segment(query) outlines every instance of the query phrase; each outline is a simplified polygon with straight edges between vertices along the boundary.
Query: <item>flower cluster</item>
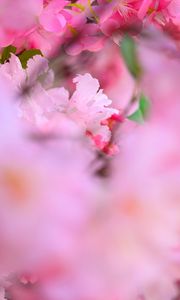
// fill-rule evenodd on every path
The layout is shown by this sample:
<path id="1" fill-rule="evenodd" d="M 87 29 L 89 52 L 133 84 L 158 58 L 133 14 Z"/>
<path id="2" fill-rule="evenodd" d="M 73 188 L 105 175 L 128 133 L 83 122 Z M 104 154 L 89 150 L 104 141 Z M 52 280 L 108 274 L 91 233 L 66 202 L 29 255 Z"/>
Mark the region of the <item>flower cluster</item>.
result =
<path id="1" fill-rule="evenodd" d="M 27 3 L 22 0 L 13 1 L 1 0 L 0 5 L 0 20 L 1 24 L 0 37 L 0 46 L 3 47 L 13 44 L 21 51 L 24 49 L 40 48 L 44 54 L 50 53 L 54 53 L 59 46 L 65 44 L 67 52 L 73 55 L 77 54 L 84 50 L 97 51 L 101 49 L 109 36 L 116 38 L 120 35 L 123 30 L 130 31 L 136 34 L 140 33 L 143 27 L 150 23 L 169 31 L 173 34 L 173 31 L 179 32 L 179 0 L 113 0 L 109 1 L 103 0 L 94 1 L 90 0 L 78 0 L 72 3 L 67 0 L 32 0 Z M 70 41 L 73 37 L 75 41 Z"/>
<path id="2" fill-rule="evenodd" d="M 180 120 L 179 116 L 180 106 L 179 96 L 180 92 L 180 0 L 29 0 L 0 0 L 0 221 L 0 300 L 171 300 L 179 298 L 180 266 Z"/>

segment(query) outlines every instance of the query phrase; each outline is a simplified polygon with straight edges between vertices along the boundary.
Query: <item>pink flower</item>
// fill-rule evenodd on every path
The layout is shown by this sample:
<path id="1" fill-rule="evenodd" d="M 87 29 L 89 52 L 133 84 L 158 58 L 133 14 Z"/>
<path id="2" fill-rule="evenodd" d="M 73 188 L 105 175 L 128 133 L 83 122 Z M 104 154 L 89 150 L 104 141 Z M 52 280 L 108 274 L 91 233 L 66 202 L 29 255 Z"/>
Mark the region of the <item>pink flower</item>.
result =
<path id="1" fill-rule="evenodd" d="M 106 37 L 104 37 L 99 29 L 98 25 L 96 24 L 86 24 L 85 26 L 84 24 L 84 29 L 80 31 L 80 34 L 77 30 L 77 39 L 65 48 L 68 55 L 77 55 L 83 51 L 88 50 L 94 52 L 96 52 L 103 48 L 104 45 L 106 41 Z"/>
<path id="2" fill-rule="evenodd" d="M 100 88 L 99 83 L 97 79 L 92 78 L 90 74 L 86 74 L 84 75 L 80 75 L 75 78 L 74 81 L 76 84 L 76 89 L 70 100 L 70 104 L 68 109 L 69 113 L 73 119 L 82 126 L 83 126 L 85 130 L 90 131 L 94 136 L 98 135 L 102 136 L 104 141 L 108 141 L 110 136 L 110 132 L 107 126 L 102 125 L 102 121 L 106 120 L 111 116 L 116 113 L 118 114 L 118 110 L 108 107 L 112 102 L 103 92 Z"/>
<path id="3" fill-rule="evenodd" d="M 54 259 L 65 260 L 70 260 L 73 254 L 70 249 L 77 247 L 79 236 L 87 215 L 91 197 L 90 195 L 94 190 L 90 177 L 85 171 L 93 157 L 88 146 L 83 148 L 81 142 L 71 138 L 54 140 L 48 142 L 44 144 L 38 135 L 36 139 L 36 132 L 27 129 L 17 117 L 14 101 L 13 94 L 9 93 L 1 78 L 0 84 L 1 102 L 0 104 L 2 109 L 0 110 L 1 124 L 0 141 L 1 145 L 0 158 L 0 185 L 1 221 L 0 232 L 1 242 L 0 261 L 1 263 L 0 280 L 4 274 L 19 274 L 34 270 L 35 273 L 42 265 L 50 264 Z M 68 188 L 71 181 L 71 189 Z M 83 180 L 79 180 L 81 175 Z M 84 179 L 87 175 L 89 179 Z"/>
<path id="4" fill-rule="evenodd" d="M 51 88 L 53 81 L 53 73 L 48 68 L 48 61 L 40 56 L 36 56 L 32 59 L 30 59 L 26 70 L 22 69 L 19 59 L 14 55 L 12 55 L 9 62 L 1 66 L 0 73 L 11 81 L 13 89 L 20 95 L 19 102 L 19 115 L 33 124 L 34 124 L 42 130 L 48 131 L 60 129 L 58 122 L 64 122 L 68 124 L 65 128 L 69 128 L 70 132 L 74 132 L 71 128 L 74 122 L 74 128 L 79 128 L 79 134 L 89 132 L 94 136 L 99 136 L 103 143 L 107 143 L 110 139 L 111 133 L 108 126 L 102 123 L 107 119 L 108 119 L 113 115 L 119 113 L 118 110 L 108 107 L 112 102 L 103 92 L 100 88 L 99 83 L 97 79 L 92 78 L 90 74 L 80 75 L 74 79 L 74 83 L 76 83 L 76 89 L 70 100 L 68 91 L 61 87 L 55 88 Z M 30 90 L 22 96 L 21 95 L 26 87 Z M 44 75 L 42 83 L 37 80 Z"/>
<path id="5" fill-rule="evenodd" d="M 169 19 L 180 28 L 180 5 L 178 0 L 171 0 L 169 4 L 166 11 L 167 13 L 168 19 Z"/>
<path id="6" fill-rule="evenodd" d="M 67 3 L 67 1 L 57 0 L 53 0 L 47 4 L 44 8 L 42 13 L 39 18 L 39 21 L 43 28 L 49 32 L 57 32 L 59 33 L 64 30 L 67 23 L 66 16 L 63 15 L 63 11 L 64 7 Z"/>
<path id="7" fill-rule="evenodd" d="M 0 15 L 1 29 L 2 35 L 1 33 L 2 40 L 1 38 L 0 46 L 3 47 L 13 42 L 19 35 L 23 34 L 34 27 L 37 23 L 37 19 L 41 12 L 43 7 L 43 0 L 33 0 L 27 3 L 26 3 L 22 0 L 13 1 L 1 0 L 0 5 L 0 11 L 1 9 Z"/>

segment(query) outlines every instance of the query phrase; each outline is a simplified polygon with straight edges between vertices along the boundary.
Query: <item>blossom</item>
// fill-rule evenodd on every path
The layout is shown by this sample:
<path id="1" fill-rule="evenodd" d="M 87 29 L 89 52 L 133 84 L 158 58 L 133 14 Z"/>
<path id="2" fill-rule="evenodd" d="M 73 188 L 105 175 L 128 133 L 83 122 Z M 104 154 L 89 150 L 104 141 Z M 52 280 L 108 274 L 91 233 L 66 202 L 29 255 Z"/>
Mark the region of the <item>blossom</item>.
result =
<path id="1" fill-rule="evenodd" d="M 47 4 L 43 10 L 42 14 L 41 14 L 39 19 L 41 24 L 45 30 L 52 32 L 60 32 L 66 25 L 66 19 L 61 12 L 61 11 L 67 3 L 64 1 L 54 0 Z"/>
<path id="2" fill-rule="evenodd" d="M 74 81 L 76 84 L 76 90 L 72 96 L 70 100 L 70 104 L 69 108 L 70 112 L 72 109 L 72 118 L 82 125 L 84 127 L 85 125 L 86 130 L 91 132 L 94 136 L 99 135 L 105 140 L 103 141 L 108 141 L 110 136 L 110 132 L 108 127 L 102 125 L 102 121 L 107 119 L 114 114 L 118 114 L 118 110 L 107 107 L 112 103 L 110 99 L 104 94 L 102 90 L 99 90 L 100 87 L 97 79 L 93 79 L 89 73 L 84 75 L 80 75 L 75 78 Z"/>
<path id="3" fill-rule="evenodd" d="M 174 129 L 167 128 L 166 132 L 163 131 L 164 123 L 152 122 L 137 130 L 131 136 L 123 146 L 123 150 L 119 158 L 119 162 L 115 160 L 116 171 L 114 174 L 112 182 L 112 189 L 110 193 L 110 199 L 107 205 L 107 215 L 104 211 L 107 226 L 105 231 L 103 220 L 100 229 L 100 235 L 97 236 L 97 242 L 102 236 L 105 244 L 103 244 L 107 252 L 105 258 L 114 272 L 119 276 L 119 282 L 122 282 L 122 289 L 119 285 L 121 295 L 126 299 L 130 299 L 143 295 L 147 299 L 159 299 L 163 298 L 171 299 L 176 293 L 176 289 L 173 285 L 179 276 L 179 255 L 178 251 L 179 239 L 179 180 L 179 143 Z M 94 231 L 97 232 L 98 224 Z M 129 286 L 129 280 L 133 283 Z M 110 241 L 105 237 L 109 236 Z M 131 149 L 136 149 L 133 153 Z M 106 233 L 109 229 L 109 235 Z M 120 261 L 119 267 L 117 261 Z M 111 245 L 108 250 L 108 245 Z"/>
<path id="4" fill-rule="evenodd" d="M 21 0 L 0 0 L 0 47 L 15 46 L 2 49 L 0 64 L 0 238 L 0 298 L 18 300 L 133 300 L 170 300 L 178 296 L 177 284 L 180 279 L 180 150 L 179 132 L 180 128 L 179 113 L 180 66 L 179 61 L 179 4 L 177 0 L 79 0 L 75 1 L 57 0 L 33 0 L 26 3 Z M 142 71 L 133 78 L 128 69 L 134 61 Z M 128 55 L 121 55 L 120 43 L 125 33 L 131 36 L 123 39 L 124 44 L 129 41 L 126 50 Z M 41 55 L 32 56 L 35 51 L 23 51 L 39 47 Z M 138 125 L 137 111 L 143 122 Z M 21 63 L 23 58 L 27 59 L 26 64 Z"/>
<path id="5" fill-rule="evenodd" d="M 24 118 L 43 130 L 48 130 L 54 127 L 56 132 L 56 127 L 60 129 L 58 123 L 65 122 L 69 124 L 67 128 L 71 131 L 72 121 L 75 123 L 74 127 L 79 127 L 79 132 L 86 134 L 86 132 L 90 132 L 93 138 L 97 136 L 102 140 L 102 143 L 106 143 L 109 141 L 111 133 L 107 125 L 103 125 L 103 121 L 110 118 L 114 114 L 118 114 L 118 110 L 108 107 L 112 101 L 99 89 L 100 87 L 97 79 L 92 78 L 90 74 L 79 75 L 74 79 L 74 83 L 76 83 L 76 89 L 71 98 L 69 98 L 69 92 L 62 87 L 57 88 L 49 87 L 53 82 L 53 74 L 48 68 L 47 60 L 39 56 L 29 60 L 27 69 L 23 71 L 19 59 L 13 54 L 9 62 L 3 65 L 0 69 L 4 76 L 11 80 L 15 87 L 15 91 L 21 95 L 24 86 L 29 86 L 30 91 L 21 98 L 19 100 L 19 114 Z M 40 82 L 35 82 L 44 74 L 44 79 L 41 84 Z"/>
<path id="6" fill-rule="evenodd" d="M 103 48 L 104 45 L 106 41 L 106 39 L 99 29 L 99 27 L 95 24 L 86 24 L 84 28 L 84 29 L 81 30 L 78 38 L 78 30 L 77 33 L 77 40 L 74 42 L 66 47 L 66 52 L 71 55 L 76 55 L 82 52 L 83 51 L 88 50 L 94 52 L 96 52 Z"/>
<path id="7" fill-rule="evenodd" d="M 25 2 L 21 0 L 17 0 L 16 2 L 12 1 L 2 0 L 0 3 L 1 12 L 0 16 L 1 24 L 1 41 L 0 46 L 3 47 L 10 44 L 14 42 L 14 41 L 18 36 L 27 32 L 32 29 L 36 25 L 37 19 L 40 14 L 42 10 L 43 0 L 34 0 L 25 4 Z"/>
<path id="8" fill-rule="evenodd" d="M 70 3 L 64 0 L 55 0 L 47 1 L 43 0 L 33 1 L 26 6 L 22 0 L 15 1 L 17 2 L 2 0 L 0 4 L 1 8 L 0 20 L 2 25 L 0 31 L 1 41 L 0 46 L 4 47 L 12 44 L 16 46 L 19 52 L 25 49 L 40 48 L 43 53 L 48 56 L 54 54 L 60 47 L 65 45 L 66 51 L 71 55 L 76 55 L 85 50 L 92 51 L 98 51 L 102 48 L 108 37 L 123 31 L 130 29 L 138 34 L 141 30 L 146 20 L 151 23 L 164 27 L 171 21 L 178 26 L 178 9 L 176 9 L 176 0 L 161 0 L 157 1 L 145 0 L 113 0 L 109 2 L 103 0 L 96 3 L 85 0 L 86 1 L 79 0 L 75 3 Z"/>
<path id="9" fill-rule="evenodd" d="M 85 171 L 93 156 L 88 147 L 82 147 L 81 143 L 70 138 L 64 141 L 63 139 L 51 140 L 44 145 L 41 139 L 37 140 L 33 139 L 34 132 L 24 127 L 20 119 L 18 119 L 14 105 L 12 96 L 4 86 L 1 86 L 1 104 L 3 111 L 1 109 L 1 126 L 2 130 L 0 134 L 1 149 L 0 156 L 0 188 L 1 218 L 2 222 L 0 227 L 1 245 L 0 259 L 1 263 L 0 278 L 6 274 L 11 277 L 11 274 L 20 274 L 27 271 L 37 270 L 48 261 L 49 265 L 58 256 L 60 261 L 64 257 L 71 259 L 71 246 L 75 247 L 78 242 L 77 236 L 81 231 L 82 225 L 85 221 L 89 205 L 91 191 L 93 191 L 89 174 L 89 180 L 85 179 L 86 175 Z M 70 191 L 68 185 L 72 179 Z M 72 233 L 68 232 L 70 227 L 72 226 Z M 80 173 L 83 179 L 79 181 Z M 76 160 L 73 159 L 76 152 Z M 77 203 L 75 200 L 75 194 L 77 197 Z"/>

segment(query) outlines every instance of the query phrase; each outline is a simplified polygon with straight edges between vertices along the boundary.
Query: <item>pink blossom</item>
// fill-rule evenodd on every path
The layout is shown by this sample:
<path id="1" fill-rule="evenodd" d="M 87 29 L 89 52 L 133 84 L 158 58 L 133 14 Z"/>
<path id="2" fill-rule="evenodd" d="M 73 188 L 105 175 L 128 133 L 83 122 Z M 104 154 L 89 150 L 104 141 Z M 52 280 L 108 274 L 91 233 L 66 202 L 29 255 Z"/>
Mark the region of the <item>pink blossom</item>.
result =
<path id="1" fill-rule="evenodd" d="M 50 142 L 44 147 L 40 140 L 35 141 L 33 138 L 33 131 L 25 130 L 23 124 L 17 117 L 13 101 L 5 87 L 1 87 L 1 104 L 3 111 L 1 109 L 1 128 L 0 139 L 1 143 L 0 162 L 0 193 L 1 211 L 0 213 L 2 222 L 0 227 L 1 245 L 0 259 L 1 263 L 0 278 L 4 274 L 19 274 L 34 269 L 35 272 L 42 265 L 55 259 L 63 260 L 65 257 L 70 260 L 72 255 L 71 249 L 76 247 L 78 242 L 77 236 L 81 233 L 82 224 L 86 221 L 86 216 L 90 202 L 90 194 L 93 193 L 90 176 L 88 180 L 85 179 L 85 171 L 93 156 L 88 147 L 82 147 L 81 142 L 71 139 Z M 84 183 L 79 180 L 81 172 Z M 71 188 L 69 191 L 68 185 L 72 179 Z M 75 194 L 77 197 L 77 202 L 75 199 Z M 74 161 L 74 155 L 77 157 Z"/>
<path id="2" fill-rule="evenodd" d="M 67 47 L 66 48 L 66 52 L 71 55 L 76 55 L 82 52 L 83 51 L 88 50 L 94 52 L 98 51 L 103 48 L 104 44 L 105 44 L 106 38 L 103 36 L 98 27 L 96 24 L 86 24 L 83 30 L 80 31 L 79 38 L 78 35 L 78 30 L 77 33 L 77 40 L 71 44 Z"/>
<path id="3" fill-rule="evenodd" d="M 168 6 L 167 9 L 167 14 L 169 19 L 173 21 L 172 22 L 178 26 L 179 29 L 180 27 L 180 6 L 179 1 L 176 0 L 172 0 Z"/>
<path id="4" fill-rule="evenodd" d="M 67 22 L 66 19 L 61 12 L 61 11 L 67 3 L 66 1 L 58 0 L 54 0 L 47 4 L 43 10 L 42 14 L 40 16 L 39 20 L 44 29 L 51 32 L 59 32 L 63 30 L 66 25 Z"/>
<path id="5" fill-rule="evenodd" d="M 26 3 L 22 0 L 13 1 L 1 0 L 0 4 L 1 12 L 0 14 L 1 26 L 2 37 L 0 45 L 3 47 L 11 43 L 13 43 L 14 39 L 23 33 L 24 33 L 36 26 L 37 19 L 40 14 L 42 10 L 43 0 L 33 0 L 27 3 Z"/>
<path id="6" fill-rule="evenodd" d="M 107 107 L 113 102 L 105 95 L 101 89 L 99 90 L 100 87 L 97 79 L 92 78 L 90 74 L 86 74 L 84 75 L 80 75 L 75 78 L 74 81 L 76 84 L 76 90 L 70 99 L 69 114 L 72 110 L 72 118 L 82 125 L 88 131 L 89 131 L 95 135 L 99 135 L 103 137 L 104 141 L 108 141 L 110 136 L 110 132 L 107 126 L 102 126 L 102 121 L 107 119 L 114 114 L 119 112 L 115 109 Z"/>
<path id="7" fill-rule="evenodd" d="M 72 120 L 79 128 L 80 132 L 90 132 L 94 137 L 99 136 L 102 140 L 103 143 L 109 141 L 111 133 L 107 125 L 103 125 L 103 121 L 109 118 L 114 114 L 118 114 L 118 110 L 108 107 L 112 101 L 99 89 L 100 87 L 97 79 L 92 78 L 90 74 L 80 75 L 74 79 L 74 83 L 76 83 L 76 89 L 71 98 L 69 99 L 68 91 L 61 87 L 57 88 L 49 88 L 53 81 L 53 76 L 52 72 L 48 70 L 48 61 L 40 56 L 36 56 L 28 62 L 28 66 L 26 70 L 22 69 L 19 59 L 13 54 L 10 60 L 11 61 L 1 66 L 0 71 L 6 77 L 12 81 L 15 91 L 21 94 L 23 90 L 26 86 L 29 86 L 30 90 L 21 100 L 20 98 L 19 107 L 20 115 L 43 130 L 48 130 L 55 126 L 56 122 L 61 122 L 61 114 L 63 122 L 68 122 L 70 131 Z M 44 74 L 44 80 L 42 83 L 36 81 Z M 65 114 L 67 118 L 63 118 Z M 57 128 L 59 128 L 57 123 Z"/>

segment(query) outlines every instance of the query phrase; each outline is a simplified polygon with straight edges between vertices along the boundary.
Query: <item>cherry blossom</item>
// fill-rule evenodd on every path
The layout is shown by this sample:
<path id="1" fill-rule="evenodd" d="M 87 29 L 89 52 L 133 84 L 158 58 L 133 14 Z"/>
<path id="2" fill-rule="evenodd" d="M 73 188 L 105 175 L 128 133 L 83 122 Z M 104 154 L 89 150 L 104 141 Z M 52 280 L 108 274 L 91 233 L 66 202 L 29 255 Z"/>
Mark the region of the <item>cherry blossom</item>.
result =
<path id="1" fill-rule="evenodd" d="M 179 298 L 180 267 L 180 146 L 179 136 L 180 126 L 180 60 L 180 6 L 178 0 L 73 0 L 0 0 L 0 186 L 0 299 L 29 300 L 170 300 Z M 135 66 L 139 72 L 133 72 Z"/>
<path id="2" fill-rule="evenodd" d="M 103 145 L 109 141 L 111 134 L 108 126 L 103 124 L 103 121 L 110 118 L 114 114 L 119 114 L 118 110 L 108 107 L 112 102 L 101 90 L 97 79 L 92 78 L 90 74 L 79 75 L 74 79 L 74 83 L 76 83 L 76 89 L 71 98 L 69 96 L 69 92 L 62 87 L 56 88 L 49 88 L 53 80 L 53 74 L 48 68 L 47 60 L 40 56 L 36 56 L 28 62 L 27 70 L 23 69 L 19 60 L 15 55 L 11 55 L 10 62 L 5 63 L 0 69 L 0 71 L 7 79 L 12 81 L 15 91 L 20 95 L 23 91 L 23 89 L 29 86 L 30 91 L 23 98 L 19 100 L 19 115 L 21 116 L 43 130 L 50 130 L 52 127 L 59 126 L 57 122 L 68 122 L 71 128 L 72 120 L 78 128 L 79 126 L 79 131 L 85 134 L 87 132 L 92 134 L 92 138 L 98 137 L 102 141 Z M 44 75 L 44 80 L 42 84 L 36 80 Z"/>

